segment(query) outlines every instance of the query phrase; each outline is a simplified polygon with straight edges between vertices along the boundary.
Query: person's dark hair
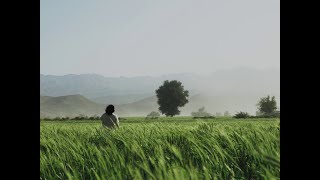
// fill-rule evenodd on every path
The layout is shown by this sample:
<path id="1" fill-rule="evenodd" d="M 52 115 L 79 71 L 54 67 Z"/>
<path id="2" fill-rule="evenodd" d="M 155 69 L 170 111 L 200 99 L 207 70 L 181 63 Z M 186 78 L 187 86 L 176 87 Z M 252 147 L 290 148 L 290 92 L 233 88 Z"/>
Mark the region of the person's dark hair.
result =
<path id="1" fill-rule="evenodd" d="M 111 115 L 114 111 L 114 106 L 112 105 L 108 105 L 105 110 L 105 112 L 109 115 Z"/>

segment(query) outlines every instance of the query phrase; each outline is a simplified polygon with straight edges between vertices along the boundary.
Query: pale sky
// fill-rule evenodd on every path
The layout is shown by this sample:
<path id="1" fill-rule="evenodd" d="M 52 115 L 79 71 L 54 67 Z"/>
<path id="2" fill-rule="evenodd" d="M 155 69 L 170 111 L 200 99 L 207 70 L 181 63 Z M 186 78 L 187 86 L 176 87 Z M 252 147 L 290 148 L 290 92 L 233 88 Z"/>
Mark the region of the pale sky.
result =
<path id="1" fill-rule="evenodd" d="M 41 66 L 40 73 L 54 75 L 77 74 L 100 74 L 106 76 L 125 76 L 129 77 L 146 75 L 153 76 L 175 73 L 210 73 L 216 70 L 241 67 L 266 68 L 280 68 L 280 0 L 274 0 L 139 0 L 41 0 L 40 41 L 40 62 Z"/>

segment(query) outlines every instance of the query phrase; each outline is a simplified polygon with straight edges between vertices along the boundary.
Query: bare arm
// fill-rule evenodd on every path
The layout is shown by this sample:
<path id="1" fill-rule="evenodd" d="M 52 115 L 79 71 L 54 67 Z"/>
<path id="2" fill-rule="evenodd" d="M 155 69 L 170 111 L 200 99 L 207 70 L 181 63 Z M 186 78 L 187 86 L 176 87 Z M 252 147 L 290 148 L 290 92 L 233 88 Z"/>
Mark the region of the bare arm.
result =
<path id="1" fill-rule="evenodd" d="M 119 121 L 117 117 L 116 125 L 119 129 Z"/>

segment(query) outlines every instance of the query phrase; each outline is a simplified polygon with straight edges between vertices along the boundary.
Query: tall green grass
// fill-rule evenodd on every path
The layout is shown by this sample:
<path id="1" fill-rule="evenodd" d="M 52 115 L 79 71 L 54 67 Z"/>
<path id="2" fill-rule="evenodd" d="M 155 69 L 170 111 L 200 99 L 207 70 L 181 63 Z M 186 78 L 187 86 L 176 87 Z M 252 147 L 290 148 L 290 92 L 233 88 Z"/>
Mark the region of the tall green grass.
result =
<path id="1" fill-rule="evenodd" d="M 40 129 L 40 179 L 169 179 L 280 179 L 280 123 L 278 119 L 268 120 L 235 120 L 231 119 L 204 121 L 191 120 L 187 118 L 183 120 L 167 119 L 144 122 L 141 117 L 141 123 L 137 118 L 132 121 L 122 122 L 120 128 L 116 130 L 102 129 L 99 122 L 76 123 L 60 122 L 41 122 Z"/>

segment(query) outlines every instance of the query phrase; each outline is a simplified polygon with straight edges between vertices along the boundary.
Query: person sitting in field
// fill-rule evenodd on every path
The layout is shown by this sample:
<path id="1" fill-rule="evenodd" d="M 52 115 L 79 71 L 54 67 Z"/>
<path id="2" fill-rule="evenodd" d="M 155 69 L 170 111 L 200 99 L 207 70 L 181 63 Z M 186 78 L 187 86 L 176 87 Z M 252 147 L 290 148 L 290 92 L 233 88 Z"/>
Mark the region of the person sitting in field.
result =
<path id="1" fill-rule="evenodd" d="M 116 110 L 114 110 L 114 106 L 112 105 L 108 105 L 106 108 L 105 113 L 101 116 L 102 126 L 106 128 L 113 128 L 118 127 L 119 129 L 119 120 L 116 114 L 114 114 L 112 113 Z"/>

